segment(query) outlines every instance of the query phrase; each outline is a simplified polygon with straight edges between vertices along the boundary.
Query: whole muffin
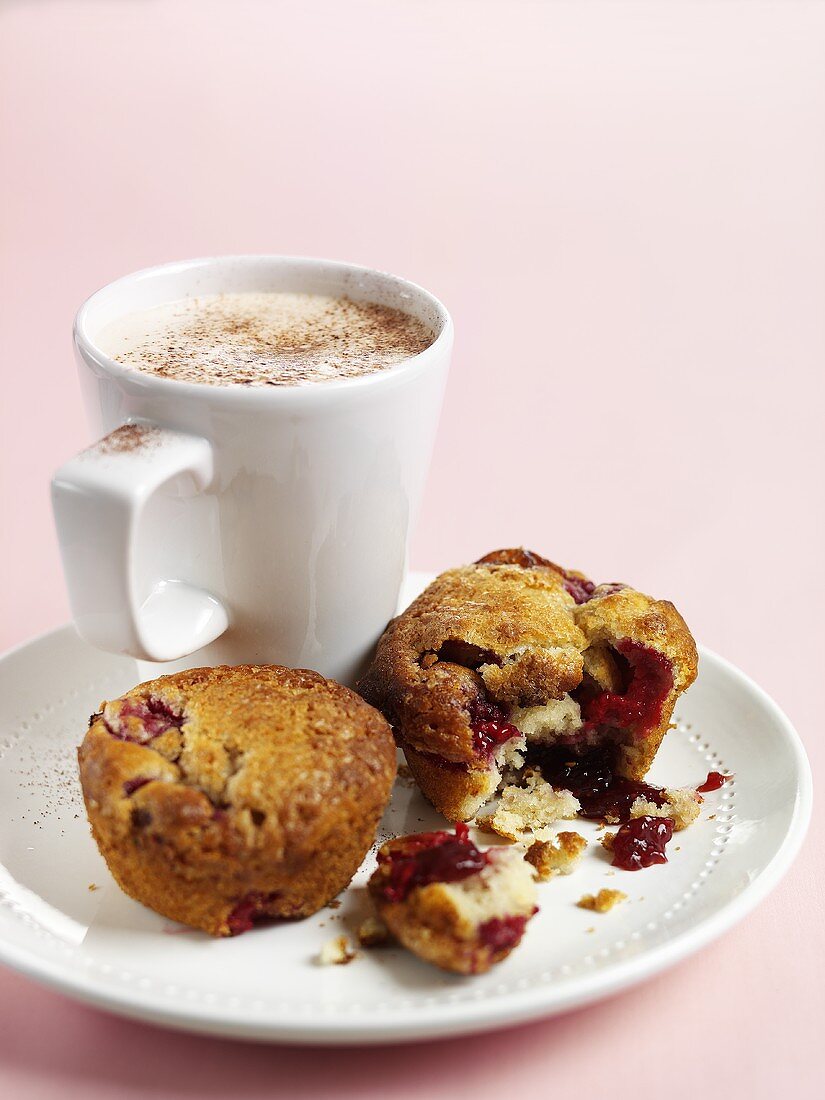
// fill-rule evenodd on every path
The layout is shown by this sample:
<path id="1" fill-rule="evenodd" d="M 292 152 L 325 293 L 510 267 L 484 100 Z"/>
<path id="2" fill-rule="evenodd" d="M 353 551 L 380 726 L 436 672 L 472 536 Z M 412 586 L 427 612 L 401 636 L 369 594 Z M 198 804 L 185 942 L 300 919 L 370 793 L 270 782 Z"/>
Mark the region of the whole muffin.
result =
<path id="1" fill-rule="evenodd" d="M 470 820 L 497 790 L 504 774 L 516 774 L 526 764 L 555 773 L 559 770 L 553 751 L 576 757 L 600 749 L 610 754 L 607 765 L 618 777 L 643 780 L 668 728 L 677 697 L 696 679 L 697 655 L 694 640 L 676 607 L 621 584 L 596 585 L 581 573 L 567 570 L 528 550 L 510 549 L 493 552 L 476 563 L 442 573 L 406 611 L 391 623 L 380 641 L 372 665 L 358 690 L 387 716 L 422 792 L 451 820 Z"/>
<path id="2" fill-rule="evenodd" d="M 165 916 L 220 937 L 244 932 L 260 917 L 302 918 L 316 912 L 347 885 L 367 852 L 391 793 L 396 768 L 394 739 L 384 718 L 352 691 L 314 672 L 274 666 L 219 667 L 190 670 L 141 684 L 119 699 L 101 704 L 78 751 L 81 783 L 92 833 L 113 876 L 127 894 Z"/>

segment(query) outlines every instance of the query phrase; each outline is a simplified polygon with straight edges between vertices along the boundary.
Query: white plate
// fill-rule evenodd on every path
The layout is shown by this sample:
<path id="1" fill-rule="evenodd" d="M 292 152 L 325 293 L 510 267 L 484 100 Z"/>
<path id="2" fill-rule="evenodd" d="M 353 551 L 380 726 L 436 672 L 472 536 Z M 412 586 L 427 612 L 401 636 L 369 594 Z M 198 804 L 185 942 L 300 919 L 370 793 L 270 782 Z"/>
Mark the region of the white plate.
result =
<path id="1" fill-rule="evenodd" d="M 441 973 L 396 948 L 363 952 L 348 966 L 318 967 L 313 960 L 325 940 L 355 927 L 366 910 L 363 886 L 374 859 L 371 853 L 337 911 L 327 910 L 303 922 L 262 927 L 235 939 L 219 941 L 171 924 L 123 895 L 112 881 L 89 835 L 76 775 L 75 748 L 101 698 L 115 697 L 135 682 L 134 662 L 91 650 L 67 626 L 0 657 L 0 959 L 18 970 L 82 1000 L 122 1014 L 195 1031 L 257 1039 L 312 1043 L 387 1042 L 484 1030 L 566 1010 L 622 989 L 676 962 L 723 932 L 753 908 L 779 880 L 800 847 L 810 814 L 812 779 L 797 734 L 775 704 L 739 671 L 712 653 L 702 651 L 699 679 L 680 703 L 677 728 L 668 735 L 652 772 L 652 780 L 671 785 L 697 784 L 710 769 L 735 772 L 735 782 L 706 797 L 701 820 L 671 843 L 669 864 L 633 873 L 612 870 L 603 848 L 593 842 L 576 874 L 540 886 L 540 913 L 531 923 L 522 945 L 489 975 L 463 979 Z M 379 837 L 443 824 L 417 793 L 399 783 Z M 581 910 L 573 902 L 603 886 L 621 888 L 629 899 L 604 916 Z M 580 821 L 573 826 L 594 840 L 596 827 Z M 427 580 L 411 577 L 408 597 Z"/>

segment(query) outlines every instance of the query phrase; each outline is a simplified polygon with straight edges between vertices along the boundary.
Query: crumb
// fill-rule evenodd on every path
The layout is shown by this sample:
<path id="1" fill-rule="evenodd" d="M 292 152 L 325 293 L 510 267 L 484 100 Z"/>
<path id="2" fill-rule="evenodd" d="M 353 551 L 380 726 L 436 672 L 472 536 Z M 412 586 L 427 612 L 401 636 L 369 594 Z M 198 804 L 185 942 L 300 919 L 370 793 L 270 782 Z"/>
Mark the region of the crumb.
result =
<path id="1" fill-rule="evenodd" d="M 473 825 L 478 829 L 490 833 L 496 833 L 493 823 L 493 814 L 489 814 L 474 818 Z"/>
<path id="2" fill-rule="evenodd" d="M 600 843 L 605 850 L 609 852 L 613 852 L 615 838 L 617 834 L 614 832 L 606 832 L 600 839 Z"/>
<path id="3" fill-rule="evenodd" d="M 600 913 L 604 913 L 608 912 L 617 904 L 627 898 L 627 895 L 621 891 L 610 889 L 601 889 L 597 895 L 586 894 L 582 896 L 576 904 L 578 907 Z"/>
<path id="4" fill-rule="evenodd" d="M 397 774 L 397 782 L 402 786 L 412 788 L 416 785 L 413 775 L 409 767 L 405 764 L 398 765 Z"/>
<path id="5" fill-rule="evenodd" d="M 88 890 L 91 892 L 97 891 L 99 888 L 97 884 L 95 883 L 90 883 L 88 886 Z"/>
<path id="6" fill-rule="evenodd" d="M 708 816 L 708 820 L 715 820 L 717 815 L 714 813 L 715 814 L 711 814 Z"/>
<path id="7" fill-rule="evenodd" d="M 374 947 L 383 945 L 387 943 L 390 937 L 388 929 L 384 923 L 375 917 L 368 917 L 362 922 L 357 931 L 357 937 L 360 944 L 365 947 Z"/>
<path id="8" fill-rule="evenodd" d="M 636 818 L 642 816 L 665 817 L 673 821 L 675 830 L 680 831 L 686 828 L 695 821 L 699 814 L 703 798 L 692 788 L 684 788 L 672 789 L 665 788 L 663 792 L 666 800 L 662 806 L 658 806 L 641 798 L 637 798 L 632 805 L 630 813 L 631 818 Z"/>
<path id="9" fill-rule="evenodd" d="M 524 786 L 507 785 L 501 793 L 499 804 L 494 813 L 483 819 L 485 828 L 489 826 L 493 831 L 510 840 L 520 840 L 562 819 L 575 818 L 581 806 L 571 791 L 555 789 L 536 772 L 528 771 L 523 774 Z"/>
<path id="10" fill-rule="evenodd" d="M 595 932 L 595 927 L 591 926 L 584 931 L 589 934 Z"/>
<path id="11" fill-rule="evenodd" d="M 536 877 L 541 881 L 546 881 L 558 874 L 570 874 L 578 864 L 587 846 L 587 841 L 577 832 L 561 832 L 552 840 L 537 840 L 532 843 L 525 854 L 526 861 L 536 869 Z"/>
<path id="12" fill-rule="evenodd" d="M 496 818 L 496 814 L 490 814 L 483 819 L 483 823 L 477 819 L 476 824 L 486 832 L 495 834 L 505 839 L 512 841 L 516 841 L 520 839 L 521 834 L 514 829 L 510 828 L 501 817 Z"/>
<path id="13" fill-rule="evenodd" d="M 342 902 L 339 898 L 335 898 L 328 903 L 327 908 L 335 910 L 341 907 Z"/>
<path id="14" fill-rule="evenodd" d="M 347 964 L 354 960 L 356 954 L 345 935 L 341 935 L 325 943 L 317 957 L 317 963 L 322 966 Z"/>

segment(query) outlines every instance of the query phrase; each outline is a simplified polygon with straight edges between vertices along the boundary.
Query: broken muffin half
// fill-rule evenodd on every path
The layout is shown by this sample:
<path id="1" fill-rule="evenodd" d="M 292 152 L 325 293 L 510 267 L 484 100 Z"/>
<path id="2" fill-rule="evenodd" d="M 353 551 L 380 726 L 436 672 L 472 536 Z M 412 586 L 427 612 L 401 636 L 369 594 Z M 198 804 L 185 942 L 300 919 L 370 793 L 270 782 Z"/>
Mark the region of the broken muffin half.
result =
<path id="1" fill-rule="evenodd" d="M 422 792 L 450 820 L 471 820 L 500 787 L 528 765 L 552 777 L 566 761 L 598 753 L 613 775 L 636 781 L 644 778 L 668 728 L 678 696 L 696 679 L 697 650 L 689 629 L 672 603 L 654 599 L 622 584 L 597 585 L 579 572 L 567 570 L 528 550 L 510 549 L 492 552 L 476 563 L 442 573 L 410 607 L 390 624 L 378 645 L 374 661 L 358 690 L 388 718 Z"/>

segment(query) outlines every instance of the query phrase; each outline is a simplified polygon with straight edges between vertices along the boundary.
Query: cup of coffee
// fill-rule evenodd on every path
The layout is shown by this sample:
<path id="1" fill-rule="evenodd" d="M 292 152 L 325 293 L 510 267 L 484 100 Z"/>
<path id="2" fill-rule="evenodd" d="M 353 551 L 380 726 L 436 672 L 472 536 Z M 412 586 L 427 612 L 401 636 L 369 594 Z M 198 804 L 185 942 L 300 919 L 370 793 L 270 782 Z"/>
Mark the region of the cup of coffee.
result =
<path id="1" fill-rule="evenodd" d="M 406 565 L 408 541 L 431 453 L 452 346 L 453 324 L 443 305 L 424 289 L 397 277 L 344 263 L 286 257 L 240 256 L 168 264 L 124 277 L 92 295 L 77 314 L 74 333 L 85 406 L 99 441 L 61 467 L 52 481 L 53 506 L 74 620 L 81 637 L 97 647 L 157 663 L 146 675 L 200 665 L 274 663 L 311 668 L 350 683 L 394 611 Z"/>

